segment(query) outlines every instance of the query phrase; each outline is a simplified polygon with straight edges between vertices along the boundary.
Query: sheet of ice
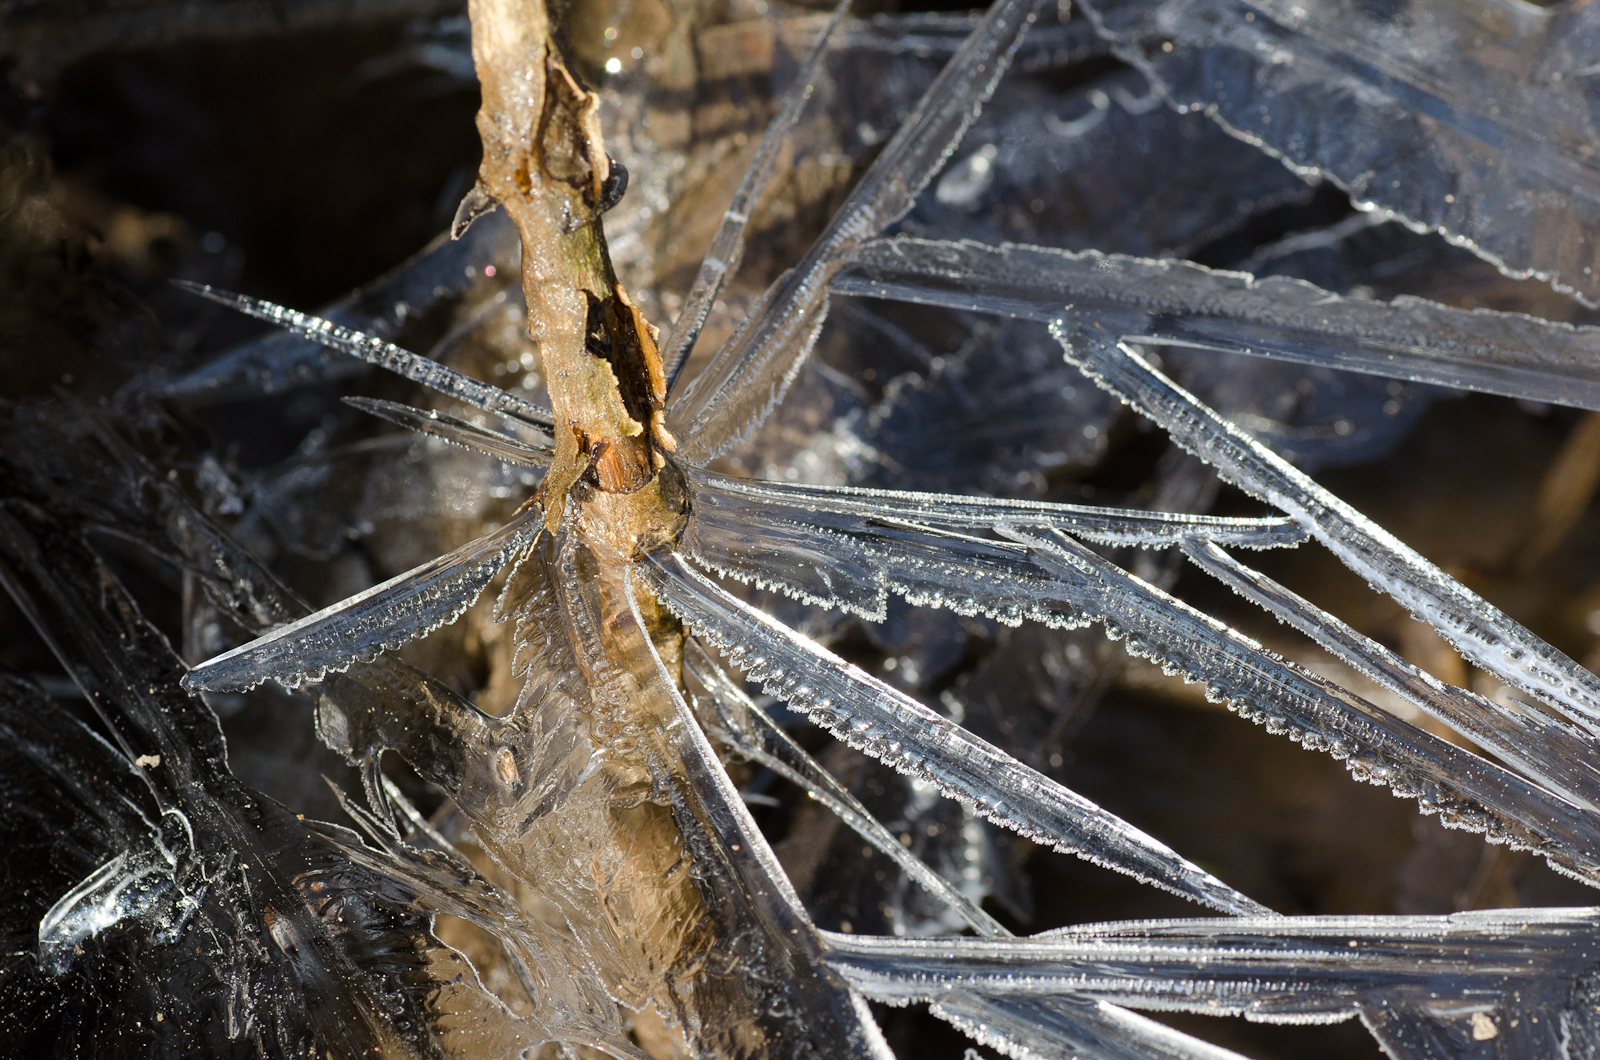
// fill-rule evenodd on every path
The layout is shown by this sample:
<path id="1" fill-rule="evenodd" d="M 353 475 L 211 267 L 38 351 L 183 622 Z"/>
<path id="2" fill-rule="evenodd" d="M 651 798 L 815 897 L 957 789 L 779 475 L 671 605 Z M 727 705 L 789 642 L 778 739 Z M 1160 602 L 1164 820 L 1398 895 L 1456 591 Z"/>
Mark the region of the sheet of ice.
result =
<path id="1" fill-rule="evenodd" d="M 828 934 L 831 965 L 856 987 L 883 1001 L 937 1000 L 950 991 L 976 992 L 1002 998 L 1098 999 L 1145 1008 L 1243 1016 L 1262 1022 L 1302 1023 L 1333 1022 L 1358 1016 L 1391 1055 L 1401 1060 L 1578 1058 L 1590 1055 L 1600 1038 L 1596 1017 L 1597 909 L 1501 909 L 1442 916 L 1256 918 L 1134 922 L 1069 928 L 1026 939 L 902 940 Z"/>
<path id="2" fill-rule="evenodd" d="M 131 1020 L 148 1039 L 173 1052 L 231 1055 L 244 1043 L 267 1054 L 392 1052 L 437 1058 L 516 1053 L 555 1037 L 628 1057 L 641 1056 L 625 1037 L 615 1004 L 581 975 L 561 932 L 538 929 L 472 870 L 374 835 L 375 846 L 344 828 L 307 820 L 236 782 L 214 714 L 178 686 L 184 667 L 88 544 L 92 534 L 120 528 L 155 543 L 163 517 L 190 530 L 167 549 L 218 543 L 192 508 L 180 513 L 137 488 L 67 501 L 18 463 L 1 469 L 8 499 L 0 509 L 0 581 L 54 651 L 113 740 L 100 739 L 74 718 L 8 682 L 0 701 L 0 728 L 19 739 L 7 743 L 7 766 L 25 765 L 37 784 L 31 797 L 61 801 L 15 820 L 21 850 L 43 849 L 27 829 L 73 807 L 85 815 L 49 832 L 48 873 L 31 878 L 14 899 L 35 907 L 38 945 L 7 946 L 0 982 L 0 1032 L 17 1044 L 46 1034 L 48 1048 L 90 1049 Z M 528 1018 L 519 1018 L 483 989 L 469 965 L 432 934 L 432 917 L 443 911 L 495 929 L 535 974 Z M 225 550 L 195 559 L 220 582 L 233 553 Z M 47 891 L 61 870 L 98 862 L 100 867 Z M 269 576 L 235 590 L 271 596 Z M 121 507 L 131 497 L 150 507 Z"/>
<path id="3" fill-rule="evenodd" d="M 850 247 L 878 233 L 905 214 L 957 144 L 1006 69 L 1037 8 L 1039 0 L 998 0 L 884 149 L 801 262 L 777 281 L 762 303 L 700 373 L 669 399 L 668 427 L 679 441 L 679 455 L 690 464 L 703 464 L 749 433 L 782 397 L 813 342 L 824 318 L 828 280 Z"/>
<path id="4" fill-rule="evenodd" d="M 1163 844 L 968 733 L 959 726 L 724 592 L 675 555 L 651 555 L 641 568 L 658 597 L 704 641 L 725 652 L 746 675 L 851 746 L 938 787 L 949 796 L 971 803 L 978 813 L 1033 839 L 1227 912 L 1263 911 L 1261 906 L 1185 860 Z"/>
<path id="5" fill-rule="evenodd" d="M 835 293 L 896 299 L 1017 316 L 1047 322 L 1067 312 L 1074 320 L 1115 314 L 1126 340 L 1253 355 L 1586 408 L 1600 408 L 1600 328 L 1578 327 L 1517 314 L 1458 309 L 1402 295 L 1388 303 L 1328 293 L 1300 280 L 1211 270 L 1192 263 L 1013 245 L 996 246 L 898 237 L 868 242 L 852 251 L 851 264 L 831 281 Z"/>
<path id="6" fill-rule="evenodd" d="M 1600 297 L 1600 173 L 1591 148 L 1597 134 L 1593 75 L 1600 38 L 1600 16 L 1587 4 L 1540 6 L 1508 0 L 1418 0 L 1377 6 L 1344 0 L 1110 0 L 1083 5 L 1122 56 L 1150 74 L 1174 105 L 1204 111 L 1241 137 L 1264 147 L 1304 172 L 1332 178 L 1368 207 L 1393 214 L 1420 228 L 1436 228 L 1517 275 L 1538 274 L 1593 305 Z"/>

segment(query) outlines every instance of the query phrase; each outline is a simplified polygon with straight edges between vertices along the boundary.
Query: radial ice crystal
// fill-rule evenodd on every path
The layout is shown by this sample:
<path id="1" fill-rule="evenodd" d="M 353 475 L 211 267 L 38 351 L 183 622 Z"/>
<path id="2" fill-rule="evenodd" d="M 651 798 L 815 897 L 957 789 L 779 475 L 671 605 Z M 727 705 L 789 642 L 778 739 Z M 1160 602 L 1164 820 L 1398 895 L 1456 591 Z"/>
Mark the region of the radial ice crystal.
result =
<path id="1" fill-rule="evenodd" d="M 980 17 L 776 12 L 722 26 L 692 5 L 663 8 L 671 33 L 575 8 L 563 33 L 538 3 L 473 0 L 471 22 L 486 155 L 451 235 L 318 316 L 200 282 L 188 291 L 283 329 L 166 378 L 136 374 L 111 407 L 9 405 L 0 482 L 0 581 L 72 685 L 0 678 L 1 776 L 17 867 L 8 871 L 0 1026 L 35 1055 L 109 1053 L 113 1038 L 162 1055 L 888 1057 L 883 1008 L 915 1004 L 1006 1056 L 1135 1060 L 1238 1057 L 1173 1011 L 1315 1025 L 1358 1019 L 1394 1060 L 1600 1056 L 1600 908 L 1515 908 L 1433 915 L 1286 915 L 1220 866 L 1074 788 L 1059 752 L 1126 658 L 1347 767 L 1445 822 L 1600 888 L 1600 679 L 1307 473 L 1393 446 L 1431 401 L 1472 390 L 1535 408 L 1600 409 L 1600 327 L 1559 320 L 1266 271 L 1312 250 L 1372 277 L 1483 264 L 1398 227 L 1381 248 L 1358 213 L 1313 224 L 1329 198 L 1296 178 L 1328 174 L 1360 202 L 1591 300 L 1593 43 L 1584 6 L 1094 3 L 1079 18 L 1030 0 L 998 0 Z M 173 410 L 371 384 L 343 406 L 411 431 L 328 448 L 333 412 L 283 465 L 250 474 L 192 446 Z M 1204 909 L 1206 918 L 1093 922 L 1032 934 L 1020 867 L 1031 846 L 1072 856 Z M 299 812 L 252 788 L 223 724 L 304 707 L 277 688 L 311 698 L 330 787 Z M 1276 578 L 1322 548 L 1455 660 L 1455 683 Z M 674 113 L 699 70 L 705 127 L 748 78 L 791 64 L 764 137 L 696 142 Z M 1149 489 L 1114 504 L 1060 490 L 1065 468 L 1098 466 L 1114 433 L 1166 440 Z M 1183 261 L 1263 218 L 1287 209 L 1310 225 L 1242 259 L 1262 276 Z M 604 49 L 653 31 L 660 53 L 592 91 L 579 76 L 587 29 L 606 22 Z M 466 79 L 461 28 L 438 23 L 397 60 Z M 319 610 L 282 580 L 298 564 L 334 573 L 352 538 L 372 542 L 360 568 L 312 587 Z M 828 219 L 788 256 L 752 233 L 821 203 Z M 1203 574 L 1310 640 L 1264 642 L 1227 594 L 1193 590 Z M 1577 430 L 1565 456 L 1584 503 L 1600 478 L 1600 446 Z M 408 320 L 449 315 L 428 357 L 403 348 Z M 181 647 L 157 628 L 178 585 Z M 467 348 L 492 352 L 498 385 L 475 376 Z M 1289 377 L 1308 400 L 1266 417 Z M 819 158 L 852 177 L 817 190 Z M 1004 702 L 1025 681 L 1055 703 Z M 706 221 L 683 204 L 727 192 Z M 812 851 L 784 841 L 770 804 Z"/>

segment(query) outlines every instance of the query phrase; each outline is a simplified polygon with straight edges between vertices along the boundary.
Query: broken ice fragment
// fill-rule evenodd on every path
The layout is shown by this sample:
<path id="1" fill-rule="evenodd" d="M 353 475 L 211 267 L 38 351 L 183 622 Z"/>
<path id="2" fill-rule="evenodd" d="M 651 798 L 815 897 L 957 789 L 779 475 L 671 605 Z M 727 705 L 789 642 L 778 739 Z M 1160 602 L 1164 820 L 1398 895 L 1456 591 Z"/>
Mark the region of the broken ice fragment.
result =
<path id="1" fill-rule="evenodd" d="M 38 940 L 41 966 L 50 975 L 59 976 L 69 968 L 75 954 L 82 952 L 82 942 L 124 921 L 149 915 L 174 888 L 174 865 L 149 849 L 119 853 L 55 902 L 39 923 Z"/>

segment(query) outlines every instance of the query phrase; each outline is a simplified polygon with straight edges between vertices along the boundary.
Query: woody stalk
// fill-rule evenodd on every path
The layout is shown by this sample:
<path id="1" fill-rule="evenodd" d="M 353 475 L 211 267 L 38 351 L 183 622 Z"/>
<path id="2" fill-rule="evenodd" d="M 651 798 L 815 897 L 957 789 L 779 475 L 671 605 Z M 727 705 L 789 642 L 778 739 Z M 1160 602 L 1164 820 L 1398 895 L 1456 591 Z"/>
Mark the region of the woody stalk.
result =
<path id="1" fill-rule="evenodd" d="M 530 337 L 538 344 L 555 417 L 555 459 L 540 491 L 552 531 L 561 519 L 566 493 L 591 466 L 601 492 L 632 494 L 650 482 L 674 444 L 663 425 L 665 381 L 656 345 L 656 330 L 648 324 L 615 277 L 599 218 L 619 197 L 627 176 L 605 152 L 599 121 L 599 97 L 573 77 L 554 44 L 544 0 L 471 0 L 472 52 L 483 96 L 476 122 L 484 148 L 478 183 L 458 212 L 457 231 L 497 202 L 518 226 L 522 248 L 521 280 L 528 308 Z"/>

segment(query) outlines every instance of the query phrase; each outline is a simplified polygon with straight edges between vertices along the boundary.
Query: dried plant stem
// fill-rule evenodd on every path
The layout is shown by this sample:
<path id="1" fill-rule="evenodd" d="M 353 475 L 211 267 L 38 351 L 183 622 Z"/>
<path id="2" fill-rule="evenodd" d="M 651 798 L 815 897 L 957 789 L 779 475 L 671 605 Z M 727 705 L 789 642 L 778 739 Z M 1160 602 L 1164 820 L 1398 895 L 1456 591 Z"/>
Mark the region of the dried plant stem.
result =
<path id="1" fill-rule="evenodd" d="M 599 97 L 570 73 L 552 38 L 552 27 L 543 0 L 471 0 L 473 58 L 483 93 L 477 122 L 484 149 L 476 197 L 492 199 L 506 209 L 519 230 L 522 244 L 522 281 L 528 307 L 530 335 L 540 348 L 556 420 L 556 458 L 543 487 L 548 522 L 553 530 L 561 518 L 566 491 L 592 466 L 601 490 L 632 493 L 651 480 L 671 442 L 660 422 L 666 390 L 654 333 L 615 278 L 599 219 L 621 174 L 605 152 L 598 117 Z"/>

